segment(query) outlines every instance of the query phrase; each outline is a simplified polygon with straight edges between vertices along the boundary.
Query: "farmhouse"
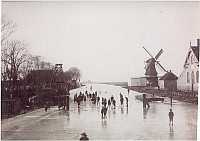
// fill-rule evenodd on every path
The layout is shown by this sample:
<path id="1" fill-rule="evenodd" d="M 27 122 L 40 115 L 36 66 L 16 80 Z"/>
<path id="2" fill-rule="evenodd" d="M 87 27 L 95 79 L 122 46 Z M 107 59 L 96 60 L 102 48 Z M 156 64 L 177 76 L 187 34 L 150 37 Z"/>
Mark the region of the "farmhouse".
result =
<path id="1" fill-rule="evenodd" d="M 184 65 L 183 70 L 177 81 L 177 86 L 178 90 L 189 91 L 198 91 L 199 75 L 199 53 L 200 39 L 197 39 L 197 44 L 196 46 L 192 46 L 190 42 L 190 45 L 186 58 Z"/>

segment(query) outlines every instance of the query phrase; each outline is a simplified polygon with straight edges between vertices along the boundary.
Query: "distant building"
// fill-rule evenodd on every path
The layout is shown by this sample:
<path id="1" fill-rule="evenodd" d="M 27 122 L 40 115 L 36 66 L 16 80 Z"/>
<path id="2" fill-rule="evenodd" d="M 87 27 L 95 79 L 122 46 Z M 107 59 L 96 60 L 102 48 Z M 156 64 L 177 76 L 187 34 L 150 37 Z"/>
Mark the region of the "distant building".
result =
<path id="1" fill-rule="evenodd" d="M 66 82 L 65 82 L 66 80 L 64 74 L 57 74 L 52 70 L 34 70 L 30 72 L 25 79 L 27 83 L 28 84 L 36 88 L 51 88 L 66 89 Z"/>
<path id="2" fill-rule="evenodd" d="M 160 89 L 167 90 L 177 90 L 177 81 L 178 77 L 170 71 L 170 72 L 165 73 L 159 80 L 158 83 Z"/>
<path id="3" fill-rule="evenodd" d="M 179 90 L 190 91 L 195 90 L 193 91 L 198 91 L 199 75 L 199 55 L 200 39 L 197 39 L 197 44 L 196 46 L 192 46 L 190 42 L 190 47 L 187 54 L 183 69 L 183 71 L 179 77 L 177 82 L 177 86 Z"/>
<path id="4" fill-rule="evenodd" d="M 138 77 L 134 78 L 131 78 L 131 79 L 128 85 L 131 86 L 132 86 L 141 87 L 139 86 L 143 87 L 147 85 L 147 78 L 145 77 Z"/>

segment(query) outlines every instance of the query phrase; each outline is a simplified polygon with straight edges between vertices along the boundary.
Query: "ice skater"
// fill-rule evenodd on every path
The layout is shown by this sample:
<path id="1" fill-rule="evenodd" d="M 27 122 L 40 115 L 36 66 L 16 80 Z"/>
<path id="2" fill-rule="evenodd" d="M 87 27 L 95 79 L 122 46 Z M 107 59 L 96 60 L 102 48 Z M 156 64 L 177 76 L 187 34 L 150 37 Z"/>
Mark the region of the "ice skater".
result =
<path id="1" fill-rule="evenodd" d="M 126 105 L 128 108 L 128 97 L 125 97 L 126 101 Z"/>
<path id="2" fill-rule="evenodd" d="M 89 140 L 89 139 L 86 133 L 84 131 L 81 135 L 80 140 L 85 140 L 83 141 L 88 140 Z"/>
<path id="3" fill-rule="evenodd" d="M 171 108 L 168 115 L 169 117 L 169 125 L 172 125 L 173 127 L 173 120 L 174 114 Z"/>
<path id="4" fill-rule="evenodd" d="M 105 106 L 103 106 L 101 110 L 102 119 L 105 118 L 107 118 L 107 109 L 109 109 Z"/>
<path id="5" fill-rule="evenodd" d="M 110 109 L 111 104 L 111 100 L 109 98 L 108 102 L 108 106 Z"/>

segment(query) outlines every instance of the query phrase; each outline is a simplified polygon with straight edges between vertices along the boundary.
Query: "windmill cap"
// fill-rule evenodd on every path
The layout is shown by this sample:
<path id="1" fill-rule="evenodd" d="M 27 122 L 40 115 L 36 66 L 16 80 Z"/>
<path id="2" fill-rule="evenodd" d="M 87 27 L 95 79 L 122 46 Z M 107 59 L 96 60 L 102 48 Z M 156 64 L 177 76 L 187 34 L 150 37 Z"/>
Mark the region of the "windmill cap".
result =
<path id="1" fill-rule="evenodd" d="M 177 80 L 179 78 L 177 76 L 170 71 L 170 72 L 165 73 L 160 79 L 161 80 Z"/>

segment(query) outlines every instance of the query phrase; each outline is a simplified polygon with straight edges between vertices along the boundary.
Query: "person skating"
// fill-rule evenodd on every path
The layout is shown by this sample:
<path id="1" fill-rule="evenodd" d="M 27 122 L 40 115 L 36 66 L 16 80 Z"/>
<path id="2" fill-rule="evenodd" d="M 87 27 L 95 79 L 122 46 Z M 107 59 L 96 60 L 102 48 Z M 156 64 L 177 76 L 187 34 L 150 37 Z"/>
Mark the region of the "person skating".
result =
<path id="1" fill-rule="evenodd" d="M 173 121 L 174 114 L 171 108 L 168 114 L 169 118 L 169 125 L 171 125 L 171 123 L 173 127 Z"/>
<path id="2" fill-rule="evenodd" d="M 101 102 L 102 100 L 102 107 L 104 104 L 104 99 L 103 96 Z"/>
<path id="3" fill-rule="evenodd" d="M 45 109 L 45 112 L 47 112 L 49 105 L 47 100 L 45 103 L 45 107 L 44 105 Z"/>
<path id="4" fill-rule="evenodd" d="M 111 98 L 111 102 L 113 102 L 114 98 L 112 94 Z"/>
<path id="5" fill-rule="evenodd" d="M 123 96 L 120 91 L 120 100 Z"/>
<path id="6" fill-rule="evenodd" d="M 78 108 L 80 108 L 80 103 L 81 101 L 79 97 L 77 100 Z"/>
<path id="7" fill-rule="evenodd" d="M 149 102 L 147 98 L 146 100 L 146 104 L 149 109 L 150 107 Z"/>
<path id="8" fill-rule="evenodd" d="M 101 112 L 102 120 L 104 117 L 104 106 L 102 106 Z"/>
<path id="9" fill-rule="evenodd" d="M 74 104 L 76 102 L 77 98 L 77 92 L 74 96 Z"/>
<path id="10" fill-rule="evenodd" d="M 99 105 L 100 99 L 99 95 L 97 98 L 97 105 Z"/>
<path id="11" fill-rule="evenodd" d="M 125 97 L 126 101 L 126 105 L 128 108 L 128 97 Z"/>
<path id="12" fill-rule="evenodd" d="M 86 96 L 84 94 L 84 102 L 86 102 Z"/>
<path id="13" fill-rule="evenodd" d="M 107 112 L 107 107 L 106 106 L 102 106 L 101 113 L 102 117 L 103 118 L 101 119 L 106 118 Z"/>
<path id="14" fill-rule="evenodd" d="M 123 105 L 124 98 L 122 96 L 120 99 L 121 105 Z"/>
<path id="15" fill-rule="evenodd" d="M 107 118 L 107 111 L 108 107 L 104 107 L 104 113 L 103 111 L 104 117 L 105 118 Z"/>
<path id="16" fill-rule="evenodd" d="M 88 138 L 86 133 L 84 131 L 81 135 L 80 140 L 85 140 L 85 141 L 90 139 Z"/>
<path id="17" fill-rule="evenodd" d="M 108 103 L 108 107 L 112 106 L 111 105 L 111 100 L 109 98 Z"/>
<path id="18" fill-rule="evenodd" d="M 106 108 L 107 104 L 107 99 L 105 97 L 104 101 L 104 105 Z"/>
<path id="19" fill-rule="evenodd" d="M 115 99 L 113 99 L 113 104 L 115 110 L 116 107 L 116 103 Z"/>

